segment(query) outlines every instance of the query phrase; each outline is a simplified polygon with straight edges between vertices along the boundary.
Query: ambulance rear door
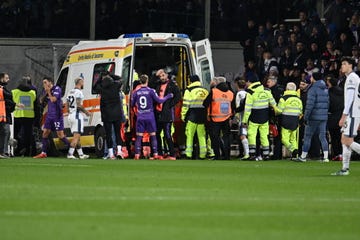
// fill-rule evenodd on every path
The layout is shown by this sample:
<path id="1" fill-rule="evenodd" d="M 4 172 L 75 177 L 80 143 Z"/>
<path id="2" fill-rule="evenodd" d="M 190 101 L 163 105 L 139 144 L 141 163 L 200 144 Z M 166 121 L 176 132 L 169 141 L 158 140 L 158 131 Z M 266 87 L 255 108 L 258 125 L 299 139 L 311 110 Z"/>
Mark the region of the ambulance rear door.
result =
<path id="1" fill-rule="evenodd" d="M 122 59 L 121 69 L 116 69 L 116 74 L 121 76 L 122 80 L 122 90 L 125 94 L 128 98 L 128 96 L 131 92 L 132 88 L 133 76 L 134 63 L 135 43 L 135 39 L 133 38 L 128 38 L 126 39 L 118 39 L 115 41 L 121 41 L 123 46 L 123 50 L 120 54 L 120 59 Z"/>
<path id="2" fill-rule="evenodd" d="M 199 73 L 201 79 L 204 87 L 208 89 L 210 88 L 210 82 L 211 80 L 214 76 L 214 69 L 210 41 L 207 39 L 203 39 L 205 40 L 201 40 L 194 43 L 195 51 L 195 56 Z"/>

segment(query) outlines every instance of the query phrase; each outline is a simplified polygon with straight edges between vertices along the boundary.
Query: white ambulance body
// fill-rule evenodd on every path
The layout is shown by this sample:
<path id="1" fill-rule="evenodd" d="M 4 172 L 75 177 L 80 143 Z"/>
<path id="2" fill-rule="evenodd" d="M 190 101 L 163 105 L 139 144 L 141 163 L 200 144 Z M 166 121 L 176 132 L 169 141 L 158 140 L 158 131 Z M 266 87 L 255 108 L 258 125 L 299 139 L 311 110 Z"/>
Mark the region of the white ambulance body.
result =
<path id="1" fill-rule="evenodd" d="M 114 74 L 121 76 L 123 82 L 122 89 L 126 96 L 128 104 L 136 71 L 137 74 L 146 74 L 152 79 L 154 79 L 156 70 L 163 68 L 176 78 L 176 82 L 181 90 L 182 94 L 189 83 L 189 76 L 195 74 L 199 76 L 205 88 L 209 88 L 209 84 L 214 75 L 214 71 L 210 45 L 208 39 L 192 43 L 186 34 L 164 33 L 140 33 L 138 34 L 126 34 L 122 35 L 117 39 L 113 39 L 101 41 L 81 41 L 76 45 L 72 47 L 65 60 L 58 78 L 56 84 L 62 88 L 63 94 L 63 102 L 66 103 L 66 96 L 69 91 L 74 88 L 74 79 L 78 77 L 84 78 L 85 82 L 83 91 L 85 99 L 83 103 L 87 110 L 93 113 L 91 117 L 85 117 L 85 121 L 84 132 L 81 138 L 82 147 L 95 147 L 96 153 L 99 157 L 103 154 L 105 137 L 105 133 L 101 119 L 100 110 L 100 95 L 93 90 L 93 86 L 99 78 L 102 72 L 109 71 Z M 71 136 L 69 126 L 66 118 L 64 119 L 66 136 Z M 59 139 L 54 138 L 54 143 L 58 149 L 63 147 Z M 180 126 L 180 122 L 179 115 L 177 117 L 174 124 Z M 177 109 L 177 115 L 182 104 L 178 104 Z M 177 139 L 177 141 L 183 141 L 183 139 Z"/>

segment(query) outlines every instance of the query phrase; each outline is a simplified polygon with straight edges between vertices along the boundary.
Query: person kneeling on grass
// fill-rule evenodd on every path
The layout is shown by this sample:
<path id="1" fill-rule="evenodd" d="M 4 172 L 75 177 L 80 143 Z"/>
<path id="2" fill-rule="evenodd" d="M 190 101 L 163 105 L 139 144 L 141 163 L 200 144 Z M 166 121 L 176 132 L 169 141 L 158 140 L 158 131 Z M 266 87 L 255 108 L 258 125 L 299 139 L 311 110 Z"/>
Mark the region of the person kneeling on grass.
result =
<path id="1" fill-rule="evenodd" d="M 174 96 L 171 92 L 163 98 L 159 98 L 154 89 L 148 88 L 148 76 L 144 74 L 140 76 L 141 87 L 132 93 L 131 102 L 131 106 L 136 106 L 138 111 L 137 115 L 136 128 L 135 155 L 135 160 L 140 159 L 141 143 L 145 131 L 150 134 L 151 143 L 153 151 L 153 159 L 159 159 L 157 148 L 156 130 L 156 124 L 154 114 L 154 101 L 158 103 L 163 103 Z"/>

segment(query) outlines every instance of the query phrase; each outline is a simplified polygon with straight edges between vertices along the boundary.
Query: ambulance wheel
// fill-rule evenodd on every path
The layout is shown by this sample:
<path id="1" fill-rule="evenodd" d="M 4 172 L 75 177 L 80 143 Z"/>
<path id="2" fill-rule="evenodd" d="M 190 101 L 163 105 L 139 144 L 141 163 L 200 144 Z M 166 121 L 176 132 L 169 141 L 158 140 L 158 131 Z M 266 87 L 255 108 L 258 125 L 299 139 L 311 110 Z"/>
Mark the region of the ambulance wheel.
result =
<path id="1" fill-rule="evenodd" d="M 105 131 L 103 127 L 99 127 L 96 131 L 94 136 L 95 140 L 95 152 L 98 157 L 102 157 L 104 156 L 105 146 L 106 136 Z"/>

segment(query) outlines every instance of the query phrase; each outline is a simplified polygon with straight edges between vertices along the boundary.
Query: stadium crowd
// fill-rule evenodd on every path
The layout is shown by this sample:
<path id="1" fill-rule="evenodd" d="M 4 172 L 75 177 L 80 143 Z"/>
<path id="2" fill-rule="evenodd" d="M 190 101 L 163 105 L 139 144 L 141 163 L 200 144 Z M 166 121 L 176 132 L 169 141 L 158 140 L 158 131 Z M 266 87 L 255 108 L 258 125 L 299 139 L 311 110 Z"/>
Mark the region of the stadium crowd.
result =
<path id="1" fill-rule="evenodd" d="M 141 32 L 185 32 L 194 40 L 204 39 L 204 32 L 205 0 L 96 0 L 96 39 L 107 39 L 117 37 L 122 33 Z M 0 29 L 0 37 L 41 37 L 64 38 L 89 38 L 90 0 L 5 0 L 0 2 L 0 21 L 3 25 Z M 237 41 L 242 38 L 247 30 L 247 19 L 255 20 L 258 26 L 266 23 L 265 35 L 270 34 L 268 27 L 285 19 L 298 19 L 298 10 L 304 10 L 309 18 L 316 17 L 317 0 L 296 1 L 278 0 L 267 1 L 261 0 L 236 0 L 232 1 L 218 0 L 211 0 L 210 16 L 211 20 L 210 39 L 214 41 Z M 328 9 L 325 14 L 326 25 L 333 29 L 332 24 L 342 26 L 344 19 L 350 19 L 352 14 L 358 11 L 360 6 L 358 1 L 335 0 L 324 0 L 324 9 Z M 255 28 L 249 30 L 254 33 Z"/>

